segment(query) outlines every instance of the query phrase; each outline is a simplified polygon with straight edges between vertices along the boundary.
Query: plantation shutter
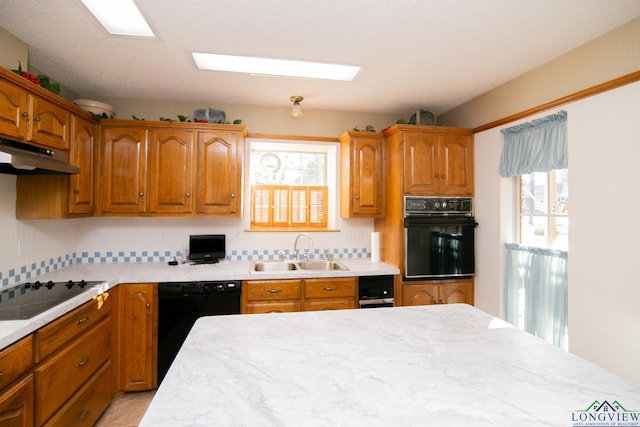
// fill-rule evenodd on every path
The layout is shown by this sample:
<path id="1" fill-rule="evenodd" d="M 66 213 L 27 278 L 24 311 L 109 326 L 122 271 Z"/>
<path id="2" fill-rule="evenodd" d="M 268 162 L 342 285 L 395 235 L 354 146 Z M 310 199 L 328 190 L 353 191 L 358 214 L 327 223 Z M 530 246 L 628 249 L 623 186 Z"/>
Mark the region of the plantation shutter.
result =
<path id="1" fill-rule="evenodd" d="M 308 227 L 327 227 L 327 204 L 328 186 L 288 186 L 266 185 L 253 185 L 252 190 L 252 226 L 299 228 Z"/>

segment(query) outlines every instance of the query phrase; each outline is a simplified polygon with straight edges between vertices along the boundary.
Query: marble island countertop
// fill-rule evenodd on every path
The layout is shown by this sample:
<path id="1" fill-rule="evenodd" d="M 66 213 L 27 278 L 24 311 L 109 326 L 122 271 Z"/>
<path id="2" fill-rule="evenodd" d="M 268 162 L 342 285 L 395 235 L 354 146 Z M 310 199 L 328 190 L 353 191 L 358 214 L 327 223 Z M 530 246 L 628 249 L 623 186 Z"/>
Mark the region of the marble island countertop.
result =
<path id="1" fill-rule="evenodd" d="M 596 411 L 595 402 L 619 402 L 627 412 L 617 411 L 619 416 L 640 415 L 640 387 L 572 354 L 562 351 L 471 306 L 447 305 L 257 315 L 204 317 L 197 321 L 142 420 L 140 427 L 213 426 L 480 426 L 574 426 L 586 414 Z"/>
<path id="2" fill-rule="evenodd" d="M 88 301 L 100 293 L 122 283 L 150 283 L 163 282 L 237 280 L 326 277 L 348 277 L 357 276 L 399 274 L 399 269 L 386 263 L 372 263 L 367 259 L 338 259 L 350 270 L 271 272 L 250 273 L 251 261 L 224 261 L 214 264 L 195 265 L 181 264 L 177 266 L 171 266 L 166 263 L 121 263 L 77 264 L 28 279 L 32 282 L 38 280 L 44 283 L 50 280 L 55 282 L 78 281 L 100 281 L 101 284 L 50 309 L 30 319 L 22 320 L 0 321 L 0 349 L 5 347 Z"/>

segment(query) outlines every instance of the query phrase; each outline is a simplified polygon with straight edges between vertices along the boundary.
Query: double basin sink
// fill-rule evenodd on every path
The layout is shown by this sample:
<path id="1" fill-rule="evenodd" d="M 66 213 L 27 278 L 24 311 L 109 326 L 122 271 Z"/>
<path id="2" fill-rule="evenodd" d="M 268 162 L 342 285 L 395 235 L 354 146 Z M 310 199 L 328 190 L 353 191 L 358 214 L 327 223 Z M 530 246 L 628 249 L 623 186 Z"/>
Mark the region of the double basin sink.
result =
<path id="1" fill-rule="evenodd" d="M 278 272 L 311 271 L 348 271 L 348 268 L 336 260 L 286 260 L 282 261 L 252 261 L 250 272 Z"/>

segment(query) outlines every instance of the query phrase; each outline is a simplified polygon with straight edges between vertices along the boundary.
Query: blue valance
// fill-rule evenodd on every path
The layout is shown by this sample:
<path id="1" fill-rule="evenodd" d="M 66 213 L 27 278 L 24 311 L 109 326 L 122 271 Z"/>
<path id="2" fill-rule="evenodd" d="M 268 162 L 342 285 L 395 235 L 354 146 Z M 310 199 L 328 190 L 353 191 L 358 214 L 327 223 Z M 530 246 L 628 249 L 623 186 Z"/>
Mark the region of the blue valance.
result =
<path id="1" fill-rule="evenodd" d="M 510 127 L 502 130 L 503 138 L 503 144 L 499 169 L 500 176 L 507 177 L 521 175 L 536 172 L 548 172 L 555 169 L 568 169 L 567 142 L 567 114 L 565 110 L 540 119 Z"/>

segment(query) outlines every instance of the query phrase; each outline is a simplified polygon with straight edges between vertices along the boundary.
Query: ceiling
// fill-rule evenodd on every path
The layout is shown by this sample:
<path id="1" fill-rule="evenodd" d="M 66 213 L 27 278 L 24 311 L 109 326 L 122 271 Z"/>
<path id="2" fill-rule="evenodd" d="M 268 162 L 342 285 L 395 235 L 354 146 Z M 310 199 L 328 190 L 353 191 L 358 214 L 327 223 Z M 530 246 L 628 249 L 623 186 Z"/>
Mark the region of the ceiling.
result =
<path id="1" fill-rule="evenodd" d="M 440 114 L 621 25 L 640 15 L 640 0 L 245 0 L 135 0 L 157 37 L 152 39 L 110 36 L 78 0 L 2 0 L 0 7 L 0 26 L 28 44 L 30 65 L 86 98 L 136 98 L 202 102 L 211 106 L 231 104 L 287 107 L 291 95 L 304 95 L 303 108 L 361 112 L 406 114 L 421 108 Z M 257 56 L 359 65 L 364 68 L 353 82 L 337 82 L 245 75 L 197 70 L 191 57 L 191 51 Z"/>

